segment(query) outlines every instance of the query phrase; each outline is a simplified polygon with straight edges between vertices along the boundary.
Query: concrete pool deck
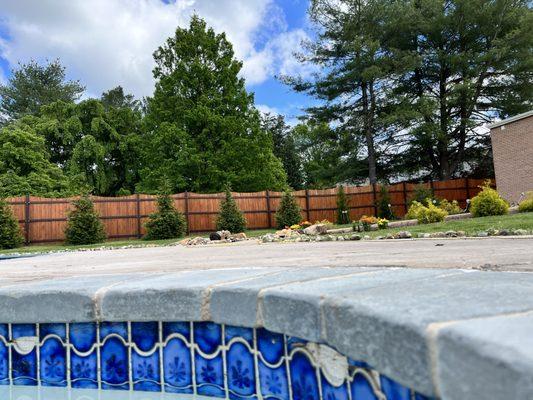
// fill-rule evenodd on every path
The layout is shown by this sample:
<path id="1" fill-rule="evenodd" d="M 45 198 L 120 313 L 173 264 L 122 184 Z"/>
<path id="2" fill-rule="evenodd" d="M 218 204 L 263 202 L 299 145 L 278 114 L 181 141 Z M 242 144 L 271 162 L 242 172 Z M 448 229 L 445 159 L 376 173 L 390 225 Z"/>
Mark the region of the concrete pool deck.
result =
<path id="1" fill-rule="evenodd" d="M 0 261 L 0 323 L 119 321 L 211 321 L 216 323 L 249 327 L 260 327 L 332 346 L 347 357 L 365 361 L 377 370 L 422 393 L 449 399 L 531 399 L 533 394 L 533 272 L 533 239 L 488 238 L 483 240 L 410 240 L 279 244 L 259 245 L 251 242 L 246 244 L 197 247 L 168 247 L 55 254 Z"/>

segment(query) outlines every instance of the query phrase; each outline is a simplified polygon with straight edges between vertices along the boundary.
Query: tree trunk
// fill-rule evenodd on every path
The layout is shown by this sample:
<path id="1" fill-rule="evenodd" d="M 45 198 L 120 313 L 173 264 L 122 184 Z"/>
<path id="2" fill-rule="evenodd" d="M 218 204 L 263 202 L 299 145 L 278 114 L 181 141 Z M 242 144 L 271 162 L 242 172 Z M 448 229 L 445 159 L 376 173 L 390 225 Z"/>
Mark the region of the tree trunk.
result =
<path id="1" fill-rule="evenodd" d="M 366 82 L 362 82 L 361 86 L 362 92 L 363 119 L 364 121 L 364 132 L 366 141 L 368 157 L 369 180 L 371 185 L 377 183 L 377 177 L 376 158 L 374 140 L 373 117 L 373 110 L 374 106 L 369 103 L 374 102 L 374 98 L 371 102 L 369 100 L 369 91 L 372 98 L 373 96 L 372 82 L 370 85 Z"/>

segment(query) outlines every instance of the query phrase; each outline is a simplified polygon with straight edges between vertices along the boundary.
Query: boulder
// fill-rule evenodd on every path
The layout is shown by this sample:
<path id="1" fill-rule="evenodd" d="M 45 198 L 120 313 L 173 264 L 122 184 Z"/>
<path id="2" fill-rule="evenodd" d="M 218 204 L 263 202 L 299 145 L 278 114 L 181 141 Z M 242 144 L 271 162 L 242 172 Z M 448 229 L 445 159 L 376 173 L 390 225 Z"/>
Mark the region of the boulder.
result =
<path id="1" fill-rule="evenodd" d="M 202 237 L 196 237 L 191 239 L 190 239 L 187 244 L 187 245 L 191 246 L 200 245 L 205 245 L 209 243 L 210 241 L 209 239 Z"/>
<path id="2" fill-rule="evenodd" d="M 209 239 L 212 241 L 219 241 L 223 238 L 221 236 L 218 232 L 214 232 L 210 234 Z"/>
<path id="3" fill-rule="evenodd" d="M 309 235 L 319 235 L 326 234 L 328 230 L 328 225 L 324 224 L 316 224 L 308 227 L 304 229 L 304 234 Z"/>
<path id="4" fill-rule="evenodd" d="M 242 233 L 232 234 L 230 237 L 231 240 L 238 241 L 246 240 L 247 238 L 246 234 L 244 232 L 240 232 Z"/>
<path id="5" fill-rule="evenodd" d="M 401 231 L 397 233 L 397 238 L 400 239 L 408 239 L 412 238 L 412 234 L 408 231 Z"/>
<path id="6" fill-rule="evenodd" d="M 221 238 L 221 240 L 226 240 L 230 238 L 231 234 L 231 232 L 227 230 L 221 230 L 216 232 Z"/>

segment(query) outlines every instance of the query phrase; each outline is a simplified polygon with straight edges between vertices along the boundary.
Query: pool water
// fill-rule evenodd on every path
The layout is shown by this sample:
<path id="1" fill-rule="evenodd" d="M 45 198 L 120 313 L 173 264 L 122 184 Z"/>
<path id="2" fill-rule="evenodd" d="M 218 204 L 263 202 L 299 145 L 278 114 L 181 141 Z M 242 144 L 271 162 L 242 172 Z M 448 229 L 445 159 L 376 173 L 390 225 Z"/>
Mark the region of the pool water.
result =
<path id="1" fill-rule="evenodd" d="M 202 396 L 184 395 L 177 395 L 158 393 L 132 392 L 126 391 L 105 391 L 82 389 L 75 389 L 36 387 L 9 386 L 0 387 L 0 399 L 3 400 L 202 400 L 207 398 Z"/>

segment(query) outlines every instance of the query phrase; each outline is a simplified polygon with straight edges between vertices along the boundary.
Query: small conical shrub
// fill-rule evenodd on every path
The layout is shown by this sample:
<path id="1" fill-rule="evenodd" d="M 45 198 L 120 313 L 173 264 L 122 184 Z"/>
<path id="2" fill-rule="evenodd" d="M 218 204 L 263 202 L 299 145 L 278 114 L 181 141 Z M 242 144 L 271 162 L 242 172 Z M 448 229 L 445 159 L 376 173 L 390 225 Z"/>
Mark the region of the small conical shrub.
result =
<path id="1" fill-rule="evenodd" d="M 23 237 L 18 223 L 11 209 L 8 205 L 4 200 L 0 200 L 0 249 L 7 249 L 16 248 L 21 246 L 23 242 Z"/>
<path id="2" fill-rule="evenodd" d="M 247 222 L 243 214 L 239 209 L 233 197 L 229 188 L 227 188 L 225 192 L 225 199 L 221 202 L 219 214 L 216 221 L 216 226 L 217 230 L 226 230 L 232 233 L 238 233 L 243 232 L 246 228 Z"/>
<path id="3" fill-rule="evenodd" d="M 143 239 L 150 240 L 158 240 L 178 238 L 185 234 L 187 227 L 187 223 L 183 214 L 175 209 L 171 196 L 167 194 L 163 194 L 157 197 L 157 212 L 150 215 L 149 219 L 145 225 L 147 232 Z"/>
<path id="4" fill-rule="evenodd" d="M 66 242 L 69 244 L 79 245 L 99 243 L 105 240 L 106 236 L 103 224 L 100 220 L 98 214 L 94 208 L 94 205 L 91 199 L 87 196 L 83 196 L 72 202 L 74 208 L 69 212 L 67 224 L 65 231 Z"/>
<path id="5" fill-rule="evenodd" d="M 349 213 L 348 200 L 344 190 L 343 186 L 339 186 L 337 193 L 337 224 L 341 225 L 343 224 L 347 224 L 350 222 Z"/>
<path id="6" fill-rule="evenodd" d="M 389 220 L 395 219 L 395 217 L 391 204 L 392 203 L 390 194 L 386 186 L 381 186 L 378 200 L 377 201 L 377 213 L 379 218 L 383 218 Z"/>
<path id="7" fill-rule="evenodd" d="M 294 197 L 290 191 L 287 191 L 283 194 L 280 205 L 277 211 L 275 216 L 276 222 L 278 229 L 283 229 L 283 228 L 298 224 L 301 220 L 301 210 Z"/>

